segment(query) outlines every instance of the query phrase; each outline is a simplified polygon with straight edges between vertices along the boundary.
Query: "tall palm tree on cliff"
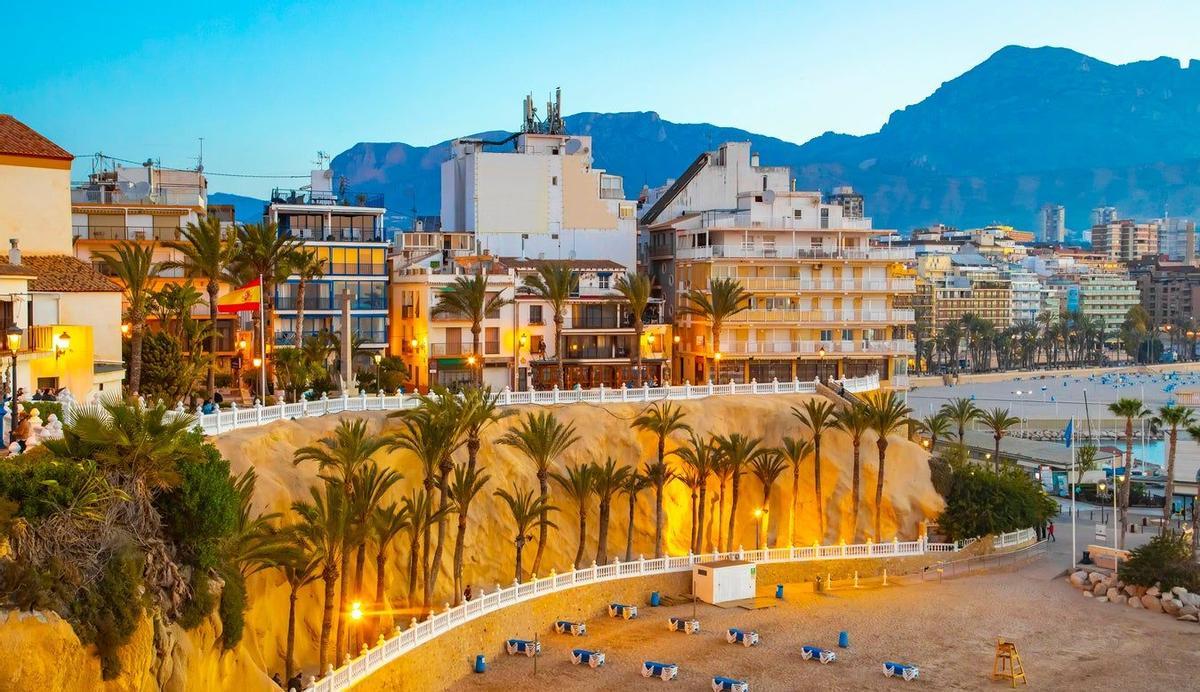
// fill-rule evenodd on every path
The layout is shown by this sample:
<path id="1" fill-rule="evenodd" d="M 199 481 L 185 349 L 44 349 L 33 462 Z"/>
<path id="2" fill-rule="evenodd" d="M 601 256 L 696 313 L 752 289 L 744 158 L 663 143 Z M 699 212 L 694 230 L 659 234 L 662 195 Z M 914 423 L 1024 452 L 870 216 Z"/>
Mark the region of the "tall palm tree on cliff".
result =
<path id="1" fill-rule="evenodd" d="M 595 562 L 600 565 L 608 564 L 608 554 L 607 545 L 612 501 L 617 492 L 622 488 L 630 474 L 635 473 L 634 469 L 627 466 L 618 466 L 612 457 L 608 457 L 604 464 L 592 462 L 594 491 L 599 501 L 598 516 L 598 541 Z"/>
<path id="2" fill-rule="evenodd" d="M 503 408 L 498 404 L 499 394 L 493 392 L 491 387 L 465 387 L 454 400 L 456 408 L 455 416 L 464 432 L 468 469 L 473 471 L 475 469 L 483 431 L 503 419 L 516 413 L 513 409 Z"/>
<path id="3" fill-rule="evenodd" d="M 680 315 L 690 315 L 698 317 L 709 322 L 712 336 L 711 349 L 715 358 L 720 351 L 720 339 L 724 322 L 729 318 L 749 308 L 749 295 L 736 278 L 715 278 L 710 281 L 708 290 L 691 289 L 684 295 L 688 302 L 679 309 Z M 712 367 L 706 357 L 705 366 L 711 374 Z"/>
<path id="4" fill-rule="evenodd" d="M 294 253 L 290 259 L 291 271 L 297 278 L 295 298 L 296 322 L 295 343 L 298 347 L 303 343 L 304 335 L 305 304 L 307 288 L 311 282 L 325 275 L 325 259 L 318 257 L 316 253 L 301 248 Z"/>
<path id="5" fill-rule="evenodd" d="M 655 551 L 654 558 L 663 557 L 663 530 L 664 526 L 663 495 L 666 485 L 677 477 L 664 461 L 655 461 L 648 464 L 645 471 L 645 476 L 655 491 Z"/>
<path id="6" fill-rule="evenodd" d="M 412 518 L 408 513 L 406 506 L 395 501 L 387 505 L 376 507 L 370 518 L 369 529 L 370 539 L 376 550 L 375 564 L 376 572 L 376 586 L 374 602 L 374 610 L 380 614 L 377 626 L 380 632 L 390 629 L 390 623 L 385 623 L 386 614 L 389 609 L 384 601 L 387 583 L 387 556 L 389 547 L 395 539 L 411 525 Z"/>
<path id="7" fill-rule="evenodd" d="M 637 495 L 643 490 L 649 487 L 650 483 L 649 479 L 635 469 L 631 469 L 631 473 L 626 475 L 621 486 L 621 490 L 628 498 L 628 516 L 625 555 L 625 561 L 628 562 L 632 560 L 633 541 Z"/>
<path id="8" fill-rule="evenodd" d="M 792 484 L 791 505 L 788 520 L 788 535 L 789 545 L 796 545 L 795 524 L 798 509 L 800 468 L 805 457 L 813 451 L 813 442 L 807 439 L 784 436 L 781 441 L 781 445 L 775 449 L 776 453 L 792 467 Z"/>
<path id="9" fill-rule="evenodd" d="M 524 288 L 551 305 L 555 333 L 555 357 L 558 373 L 558 387 L 565 388 L 565 373 L 563 361 L 563 335 L 564 316 L 569 299 L 577 293 L 579 284 L 578 276 L 571 268 L 568 262 L 556 260 L 539 263 L 535 274 L 526 276 L 523 281 Z M 537 550 L 541 553 L 541 543 Z"/>
<path id="10" fill-rule="evenodd" d="M 97 255 L 111 273 L 122 285 L 125 301 L 125 314 L 130 326 L 130 358 L 128 378 L 129 395 L 136 396 L 140 390 L 142 365 L 142 349 L 153 279 L 158 275 L 161 267 L 153 258 L 153 247 L 149 245 L 140 246 L 128 241 L 122 241 L 113 247 L 113 254 L 101 253 Z"/>
<path id="11" fill-rule="evenodd" d="M 335 590 L 339 577 L 345 573 L 338 566 L 344 566 L 345 538 L 348 515 L 345 493 L 336 481 L 326 480 L 321 489 L 310 487 L 310 501 L 293 502 L 292 509 L 301 518 L 296 530 L 321 558 L 320 576 L 324 585 L 323 611 L 319 639 L 319 671 L 325 671 L 329 662 L 338 658 L 329 648 L 334 610 Z M 340 606 L 337 612 L 344 612 Z"/>
<path id="12" fill-rule="evenodd" d="M 731 500 L 725 551 L 731 553 L 736 533 L 736 519 L 741 477 L 747 464 L 766 451 L 762 446 L 762 438 L 749 437 L 740 433 L 732 433 L 728 435 L 719 435 L 714 438 L 721 451 L 725 466 L 731 479 Z"/>
<path id="13" fill-rule="evenodd" d="M 872 421 L 866 408 L 860 404 L 854 404 L 839 410 L 836 417 L 836 426 L 851 438 L 853 454 L 852 489 L 852 509 L 851 524 L 854 540 L 859 536 L 859 515 L 861 488 L 861 447 L 862 437 L 871 427 Z"/>
<path id="14" fill-rule="evenodd" d="M 814 465 L 814 482 L 815 504 L 820 541 L 824 541 L 826 536 L 825 513 L 823 499 L 821 466 L 822 462 L 821 448 L 825 433 L 837 426 L 837 409 L 830 401 L 815 398 L 805 401 L 801 408 L 792 407 L 792 413 L 803 425 L 809 428 L 812 438 Z"/>
<path id="15" fill-rule="evenodd" d="M 446 513 L 436 502 L 432 494 L 422 486 L 411 490 L 409 494 L 401 499 L 403 510 L 410 518 L 407 528 L 409 543 L 409 559 L 407 589 L 407 605 L 411 608 L 416 606 L 418 601 L 416 592 L 418 575 L 422 552 L 422 537 L 425 542 L 425 555 L 429 555 L 429 533 L 432 526 L 440 522 Z"/>
<path id="16" fill-rule="evenodd" d="M 691 503 L 692 525 L 690 549 L 694 554 L 702 553 L 704 542 L 704 532 L 708 480 L 713 475 L 719 456 L 711 440 L 705 440 L 691 431 L 689 441 L 675 452 L 688 470 L 686 477 L 691 491 Z"/>
<path id="17" fill-rule="evenodd" d="M 535 491 L 531 490 L 522 493 L 514 482 L 511 492 L 503 489 L 495 491 L 494 495 L 502 499 L 510 512 L 513 521 L 515 554 L 515 581 L 520 582 L 523 571 L 522 556 L 525 545 L 533 539 L 532 530 L 536 524 L 540 535 L 545 536 L 547 527 L 558 528 L 547 516 L 558 509 L 548 503 L 547 498 L 541 496 L 535 497 Z M 536 569 L 532 572 L 536 575 Z"/>
<path id="18" fill-rule="evenodd" d="M 201 217 L 198 223 L 190 222 L 180 230 L 181 240 L 167 241 L 166 246 L 180 255 L 182 259 L 163 262 L 163 268 L 181 268 L 187 277 L 204 281 L 207 298 L 211 328 L 208 338 L 208 349 L 210 354 L 215 354 L 218 316 L 216 307 L 219 291 L 219 282 L 226 278 L 226 272 L 238 250 L 236 232 L 222 228 L 218 217 L 212 214 Z M 210 397 L 215 390 L 215 355 L 209 360 L 207 388 Z"/>
<path id="19" fill-rule="evenodd" d="M 588 503 L 594 492 L 594 473 L 592 465 L 588 463 L 580 463 L 566 467 L 565 472 L 552 472 L 551 477 L 576 504 L 579 511 L 579 537 L 573 565 L 575 569 L 580 569 L 582 562 L 587 536 L 587 523 Z"/>
<path id="20" fill-rule="evenodd" d="M 552 508 L 549 499 L 549 488 L 550 466 L 579 440 L 573 423 L 562 424 L 551 412 L 530 412 L 499 439 L 499 443 L 514 447 L 524 454 L 535 466 L 540 494 L 538 507 Z M 532 568 L 534 575 L 539 572 L 544 551 L 547 529 L 552 525 L 542 520 L 538 525 L 539 532 L 537 549 Z"/>
<path id="21" fill-rule="evenodd" d="M 966 443 L 964 439 L 966 426 L 971 422 L 979 418 L 982 412 L 970 398 L 958 397 L 946 403 L 939 409 L 939 413 L 943 413 L 956 424 L 957 439 L 960 444 Z"/>
<path id="22" fill-rule="evenodd" d="M 294 652 L 295 644 L 295 618 L 299 591 L 322 577 L 323 557 L 318 546 L 314 545 L 297 532 L 294 545 L 295 549 L 288 558 L 277 565 L 289 587 L 289 600 L 288 621 L 285 650 L 285 680 L 290 680 L 296 668 Z"/>
<path id="23" fill-rule="evenodd" d="M 470 506 L 478 494 L 483 491 L 490 478 L 483 468 L 478 469 L 456 465 L 448 489 L 451 506 L 458 516 L 455 548 L 453 558 L 453 585 L 455 606 L 459 604 L 463 590 L 463 563 Z"/>
<path id="24" fill-rule="evenodd" d="M 882 541 L 881 521 L 886 455 L 889 443 L 888 437 L 899 432 L 908 425 L 911 410 L 894 391 L 886 391 L 867 398 L 866 407 L 871 426 L 877 434 L 878 467 L 875 500 L 874 541 Z"/>
<path id="25" fill-rule="evenodd" d="M 787 469 L 788 463 L 780 452 L 775 449 L 770 449 L 752 459 L 750 463 L 751 473 L 759 480 L 762 491 L 763 499 L 761 507 L 763 518 L 769 516 L 769 500 L 772 487 L 777 480 Z M 760 518 L 756 523 L 756 536 L 759 540 L 757 544 L 767 548 L 773 547 L 762 541 L 762 526 L 763 522 Z"/>
<path id="26" fill-rule="evenodd" d="M 990 410 L 979 412 L 978 419 L 992 434 L 994 442 L 993 462 L 995 471 L 999 472 L 1000 466 L 1000 442 L 1010 429 L 1020 424 L 1021 419 L 1011 415 L 1008 408 L 996 407 Z"/>
<path id="27" fill-rule="evenodd" d="M 656 437 L 656 460 L 661 463 L 665 463 L 666 454 L 665 447 L 665 440 L 675 432 L 691 432 L 691 427 L 683 421 L 686 415 L 679 406 L 670 402 L 652 404 L 633 420 L 633 427 L 642 430 L 653 433 Z"/>
<path id="28" fill-rule="evenodd" d="M 920 431 L 928 435 L 930 439 L 929 450 L 931 454 L 935 453 L 937 441 L 949 435 L 951 428 L 951 421 L 948 415 L 944 412 L 938 412 L 923 419 L 917 424 Z"/>
<path id="29" fill-rule="evenodd" d="M 368 461 L 351 481 L 353 488 L 353 502 L 350 508 L 353 540 L 351 546 L 356 551 L 354 591 L 358 594 L 363 594 L 363 573 L 365 564 L 367 544 L 370 537 L 371 517 L 381 505 L 393 486 L 403 479 L 403 475 L 392 469 L 380 467 L 376 461 Z"/>
<path id="30" fill-rule="evenodd" d="M 456 277 L 454 282 L 440 293 L 431 313 L 435 315 L 456 315 L 471 322 L 472 353 L 477 360 L 477 367 L 472 370 L 472 380 L 479 385 L 482 381 L 483 360 L 484 355 L 480 346 L 482 329 L 482 323 L 489 313 L 496 312 L 513 301 L 502 296 L 498 291 L 489 294 L 487 275 L 478 270 L 472 277 L 460 276 Z"/>
<path id="31" fill-rule="evenodd" d="M 652 289 L 652 283 L 650 277 L 632 271 L 618 278 L 613 287 L 628 301 L 635 332 L 635 342 L 638 346 L 635 350 L 635 373 L 637 386 L 642 386 L 643 382 L 641 342 L 644 329 L 643 315 L 649 303 Z"/>
<path id="32" fill-rule="evenodd" d="M 1163 522 L 1160 533 L 1165 534 L 1169 529 L 1169 524 L 1173 506 L 1175 464 L 1179 429 L 1189 427 L 1195 423 L 1195 415 L 1191 408 L 1169 404 L 1159 408 L 1157 415 L 1152 420 L 1152 425 L 1157 429 L 1168 428 L 1168 451 L 1164 500 L 1162 515 Z"/>
<path id="33" fill-rule="evenodd" d="M 1108 405 L 1108 410 L 1113 414 L 1125 419 L 1125 442 L 1126 442 L 1124 479 L 1120 486 L 1119 497 L 1120 516 L 1122 528 L 1118 535 L 1118 549 L 1124 549 L 1125 537 L 1125 532 L 1128 526 L 1127 517 L 1132 472 L 1134 421 L 1147 417 L 1151 415 L 1140 399 L 1124 397 Z"/>

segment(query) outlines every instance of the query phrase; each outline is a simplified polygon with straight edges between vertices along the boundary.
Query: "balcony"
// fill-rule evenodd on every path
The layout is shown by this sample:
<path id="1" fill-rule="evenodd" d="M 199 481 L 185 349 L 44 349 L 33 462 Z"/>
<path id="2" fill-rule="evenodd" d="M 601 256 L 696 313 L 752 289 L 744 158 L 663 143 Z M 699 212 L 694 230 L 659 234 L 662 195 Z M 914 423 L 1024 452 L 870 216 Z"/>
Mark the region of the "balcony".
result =
<path id="1" fill-rule="evenodd" d="M 380 193 L 347 191 L 340 195 L 331 191 L 313 191 L 309 190 L 276 188 L 272 191 L 270 202 L 274 204 L 365 207 L 380 208 L 384 207 L 384 195 Z"/>
<path id="2" fill-rule="evenodd" d="M 788 216 L 773 217 L 755 213 L 751 210 L 740 210 L 735 212 L 705 212 L 700 219 L 702 228 L 717 229 L 789 230 L 822 231 L 856 230 L 863 231 L 872 231 L 872 218 L 852 219 L 821 219 L 815 216 L 800 218 Z M 833 221 L 839 221 L 839 226 L 829 226 Z"/>
<path id="3" fill-rule="evenodd" d="M 281 228 L 280 232 L 287 237 L 309 241 L 338 242 L 385 242 L 384 231 L 372 229 L 326 229 L 304 228 Z"/>
<path id="4" fill-rule="evenodd" d="M 341 310 L 341 296 L 316 295 L 306 294 L 304 302 L 305 311 L 330 310 Z M 375 296 L 351 297 L 350 306 L 351 310 L 387 310 L 387 300 L 386 295 Z M 275 296 L 275 308 L 279 311 L 297 311 L 297 301 L 295 296 Z"/>
<path id="5" fill-rule="evenodd" d="M 470 342 L 444 342 L 442 343 L 429 343 L 429 349 L 430 355 L 436 357 L 464 357 L 472 354 L 473 350 Z"/>
<path id="6" fill-rule="evenodd" d="M 790 278 L 739 278 L 735 277 L 747 291 L 782 291 L 815 292 L 825 291 L 842 292 L 846 291 L 859 292 L 881 292 L 894 293 L 915 291 L 915 280 L 906 278 L 880 279 L 812 279 Z M 700 290 L 708 291 L 706 287 Z"/>
<path id="7" fill-rule="evenodd" d="M 762 244 L 748 245 L 713 245 L 702 247 L 679 249 L 676 254 L 680 260 L 726 259 L 744 259 L 763 258 L 768 259 L 833 260 L 906 261 L 915 259 L 915 248 L 897 248 L 875 247 L 866 249 L 854 248 L 841 249 L 833 248 L 800 248 Z"/>
<path id="8" fill-rule="evenodd" d="M 871 310 L 824 310 L 810 311 L 763 309 L 749 309 L 727 318 L 727 323 L 780 322 L 796 323 L 806 326 L 810 324 L 877 323 L 891 324 L 896 323 L 912 323 L 915 318 L 913 309 Z"/>
<path id="9" fill-rule="evenodd" d="M 759 355 L 804 356 L 837 355 L 910 355 L 915 353 L 914 341 L 908 340 L 868 340 L 848 341 L 837 340 L 821 341 L 802 340 L 798 341 L 755 341 L 723 342 L 721 351 L 723 355 Z"/>
<path id="10" fill-rule="evenodd" d="M 124 241 L 179 241 L 180 234 L 178 228 L 171 228 L 136 226 L 99 226 L 77 225 L 72 227 L 73 237 L 83 240 Z"/>

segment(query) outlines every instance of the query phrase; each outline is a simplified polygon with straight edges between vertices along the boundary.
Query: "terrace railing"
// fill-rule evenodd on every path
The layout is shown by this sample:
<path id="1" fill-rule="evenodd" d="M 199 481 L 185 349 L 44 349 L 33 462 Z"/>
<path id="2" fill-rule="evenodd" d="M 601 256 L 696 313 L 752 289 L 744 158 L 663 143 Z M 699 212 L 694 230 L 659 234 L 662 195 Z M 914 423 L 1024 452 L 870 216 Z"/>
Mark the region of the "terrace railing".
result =
<path id="1" fill-rule="evenodd" d="M 356 658 L 348 658 L 339 669 L 331 668 L 322 679 L 312 681 L 307 689 L 317 692 L 336 692 L 350 687 L 406 653 L 472 620 L 524 601 L 585 585 L 633 577 L 650 576 L 691 571 L 693 565 L 724 559 L 734 559 L 762 563 L 801 562 L 850 559 L 880 559 L 957 552 L 974 541 L 951 544 L 928 542 L 922 537 L 915 541 L 794 547 L 667 557 L 623 563 L 618 560 L 609 565 L 597 565 L 560 574 L 552 572 L 547 576 L 505 587 L 497 585 L 494 591 L 432 616 L 420 623 L 413 620 L 408 629 L 402 630 L 398 627 L 389 639 L 381 635 L 374 647 L 364 647 Z M 998 535 L 993 544 L 998 548 L 1016 547 L 1037 541 L 1033 528 Z"/>
<path id="2" fill-rule="evenodd" d="M 507 388 L 499 392 L 499 405 L 552 405 L 578 403 L 614 403 L 688 400 L 727 395 L 816 394 L 816 382 L 795 380 L 782 382 L 774 380 L 766 383 L 688 385 L 655 387 L 572 389 L 513 392 Z M 306 418 L 344 412 L 367 411 L 398 411 L 417 407 L 421 398 L 414 394 L 326 397 L 293 403 L 240 408 L 235 405 L 215 413 L 194 415 L 204 434 L 216 435 L 243 428 L 260 426 L 282 420 Z M 847 392 L 860 393 L 880 389 L 878 374 L 833 381 L 844 386 Z M 180 403 L 176 410 L 182 414 L 187 414 Z"/>

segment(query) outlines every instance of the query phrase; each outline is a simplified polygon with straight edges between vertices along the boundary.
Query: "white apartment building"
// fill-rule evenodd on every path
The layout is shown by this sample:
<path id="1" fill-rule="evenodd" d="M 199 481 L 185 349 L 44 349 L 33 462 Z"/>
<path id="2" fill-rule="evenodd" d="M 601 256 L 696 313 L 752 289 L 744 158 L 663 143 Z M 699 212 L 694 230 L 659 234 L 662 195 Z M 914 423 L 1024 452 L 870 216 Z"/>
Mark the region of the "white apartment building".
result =
<path id="1" fill-rule="evenodd" d="M 1120 331 L 1129 310 L 1140 302 L 1141 295 L 1136 281 L 1123 275 L 1095 273 L 1080 276 L 1078 305 L 1081 313 L 1088 318 L 1104 320 L 1105 325 L 1106 341 L 1113 342 L 1119 340 Z"/>
<path id="2" fill-rule="evenodd" d="M 1025 321 L 1035 321 L 1042 310 L 1044 289 L 1036 274 L 1026 271 L 1013 270 L 1008 273 L 1011 282 L 1012 304 L 1012 319 L 1014 323 Z"/>
<path id="3" fill-rule="evenodd" d="M 1046 204 L 1041 207 L 1038 216 L 1038 226 L 1040 230 L 1039 240 L 1043 242 L 1058 243 L 1065 242 L 1066 230 L 1065 221 L 1066 211 L 1064 206 L 1052 204 Z"/>

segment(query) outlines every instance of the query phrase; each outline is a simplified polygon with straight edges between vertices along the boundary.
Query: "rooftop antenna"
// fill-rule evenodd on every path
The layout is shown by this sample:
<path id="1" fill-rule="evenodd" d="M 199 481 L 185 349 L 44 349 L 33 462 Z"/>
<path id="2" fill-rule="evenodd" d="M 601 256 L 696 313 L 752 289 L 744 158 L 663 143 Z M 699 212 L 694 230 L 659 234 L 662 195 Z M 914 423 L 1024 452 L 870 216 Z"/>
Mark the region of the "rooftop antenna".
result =
<path id="1" fill-rule="evenodd" d="M 330 156 L 323 150 L 319 150 L 317 153 L 317 160 L 311 162 L 320 169 L 324 169 L 330 160 Z"/>
<path id="2" fill-rule="evenodd" d="M 204 169 L 203 162 L 203 155 L 204 137 L 199 137 L 199 154 L 197 160 L 197 171 L 202 173 Z"/>

